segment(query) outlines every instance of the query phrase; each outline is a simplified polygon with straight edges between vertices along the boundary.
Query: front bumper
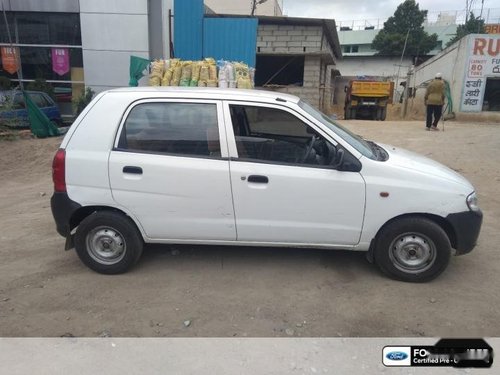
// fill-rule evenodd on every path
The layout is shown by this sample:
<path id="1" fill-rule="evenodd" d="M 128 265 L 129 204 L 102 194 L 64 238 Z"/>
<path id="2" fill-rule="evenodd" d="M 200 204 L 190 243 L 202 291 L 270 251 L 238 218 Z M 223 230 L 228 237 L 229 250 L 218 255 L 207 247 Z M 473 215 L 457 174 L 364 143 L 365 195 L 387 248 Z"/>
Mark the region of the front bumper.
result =
<path id="1" fill-rule="evenodd" d="M 456 242 L 455 247 L 456 251 L 456 255 L 462 255 L 468 253 L 473 250 L 477 242 L 482 224 L 483 215 L 481 211 L 476 212 L 470 211 L 451 214 L 446 217 L 446 218 L 453 228 L 456 236 Z"/>

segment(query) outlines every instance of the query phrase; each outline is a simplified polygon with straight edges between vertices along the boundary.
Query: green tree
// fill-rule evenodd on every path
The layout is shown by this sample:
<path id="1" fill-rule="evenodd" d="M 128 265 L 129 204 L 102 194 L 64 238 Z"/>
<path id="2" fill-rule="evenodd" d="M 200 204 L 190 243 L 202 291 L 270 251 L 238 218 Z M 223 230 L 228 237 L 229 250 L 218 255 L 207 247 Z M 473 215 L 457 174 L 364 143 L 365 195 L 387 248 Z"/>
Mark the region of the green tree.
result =
<path id="1" fill-rule="evenodd" d="M 73 105 L 75 113 L 75 116 L 78 116 L 92 100 L 95 94 L 95 92 L 89 87 L 85 88 L 87 89 L 81 91 L 83 92 L 81 94 L 79 97 L 73 99 Z"/>
<path id="2" fill-rule="evenodd" d="M 470 15 L 466 23 L 457 27 L 457 31 L 455 35 L 446 45 L 446 48 L 459 40 L 465 36 L 469 34 L 476 33 L 485 33 L 485 24 L 484 20 L 479 17 L 475 17 L 473 12 L 470 12 Z"/>
<path id="3" fill-rule="evenodd" d="M 424 31 L 423 24 L 427 15 L 427 10 L 420 10 L 418 4 L 413 0 L 406 0 L 398 6 L 394 14 L 385 22 L 382 30 L 377 34 L 372 43 L 372 48 L 378 51 L 377 55 L 396 56 L 401 56 L 404 49 L 404 56 L 414 56 L 425 55 L 437 45 L 437 34 L 430 35 Z M 406 44 L 405 49 L 405 41 L 408 37 Z"/>

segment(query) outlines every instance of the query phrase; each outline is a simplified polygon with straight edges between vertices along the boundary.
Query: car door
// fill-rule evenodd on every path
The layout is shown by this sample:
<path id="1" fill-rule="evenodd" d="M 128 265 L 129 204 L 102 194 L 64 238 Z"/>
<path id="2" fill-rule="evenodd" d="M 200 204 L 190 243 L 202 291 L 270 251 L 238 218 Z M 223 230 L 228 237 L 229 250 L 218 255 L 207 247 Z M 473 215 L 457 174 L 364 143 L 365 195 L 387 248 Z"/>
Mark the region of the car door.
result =
<path id="1" fill-rule="evenodd" d="M 229 175 L 229 165 L 225 132 L 221 129 L 223 122 L 221 102 L 213 101 L 144 100 L 135 103 L 126 113 L 109 160 L 109 176 L 113 198 L 122 209 L 135 217 L 142 227 L 147 237 L 152 240 L 235 240 L 236 234 Z"/>
<path id="2" fill-rule="evenodd" d="M 365 183 L 359 172 L 342 171 L 332 168 L 332 157 L 336 158 L 337 146 L 324 137 L 320 129 L 294 111 L 280 105 L 233 102 L 224 102 L 225 115 L 232 126 L 227 126 L 229 147 L 231 151 L 230 168 L 238 241 L 247 242 L 263 242 L 305 245 L 318 244 L 343 247 L 359 243 L 363 220 L 365 201 Z"/>

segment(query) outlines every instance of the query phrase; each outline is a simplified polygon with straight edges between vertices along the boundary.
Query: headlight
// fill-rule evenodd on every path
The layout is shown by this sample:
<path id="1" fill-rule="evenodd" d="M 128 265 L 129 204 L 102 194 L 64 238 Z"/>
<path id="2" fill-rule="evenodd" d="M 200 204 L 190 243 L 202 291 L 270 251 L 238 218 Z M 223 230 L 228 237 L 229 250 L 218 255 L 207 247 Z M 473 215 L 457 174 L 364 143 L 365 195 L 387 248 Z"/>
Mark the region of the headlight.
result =
<path id="1" fill-rule="evenodd" d="M 466 202 L 470 210 L 475 212 L 480 211 L 480 209 L 478 205 L 478 200 L 475 192 L 473 192 L 467 197 Z"/>

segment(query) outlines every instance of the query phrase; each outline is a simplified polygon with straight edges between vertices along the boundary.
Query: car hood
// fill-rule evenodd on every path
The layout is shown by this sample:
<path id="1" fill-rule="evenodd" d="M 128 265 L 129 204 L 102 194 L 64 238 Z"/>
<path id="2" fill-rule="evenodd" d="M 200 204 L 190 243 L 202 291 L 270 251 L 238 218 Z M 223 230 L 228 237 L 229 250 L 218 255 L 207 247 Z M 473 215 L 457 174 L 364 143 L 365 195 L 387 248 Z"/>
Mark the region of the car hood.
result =
<path id="1" fill-rule="evenodd" d="M 471 183 L 464 177 L 458 173 L 444 165 L 431 159 L 416 153 L 404 149 L 389 145 L 383 144 L 379 144 L 389 155 L 389 159 L 385 162 L 393 166 L 426 174 L 461 185 L 468 188 L 473 192 L 474 189 Z"/>

